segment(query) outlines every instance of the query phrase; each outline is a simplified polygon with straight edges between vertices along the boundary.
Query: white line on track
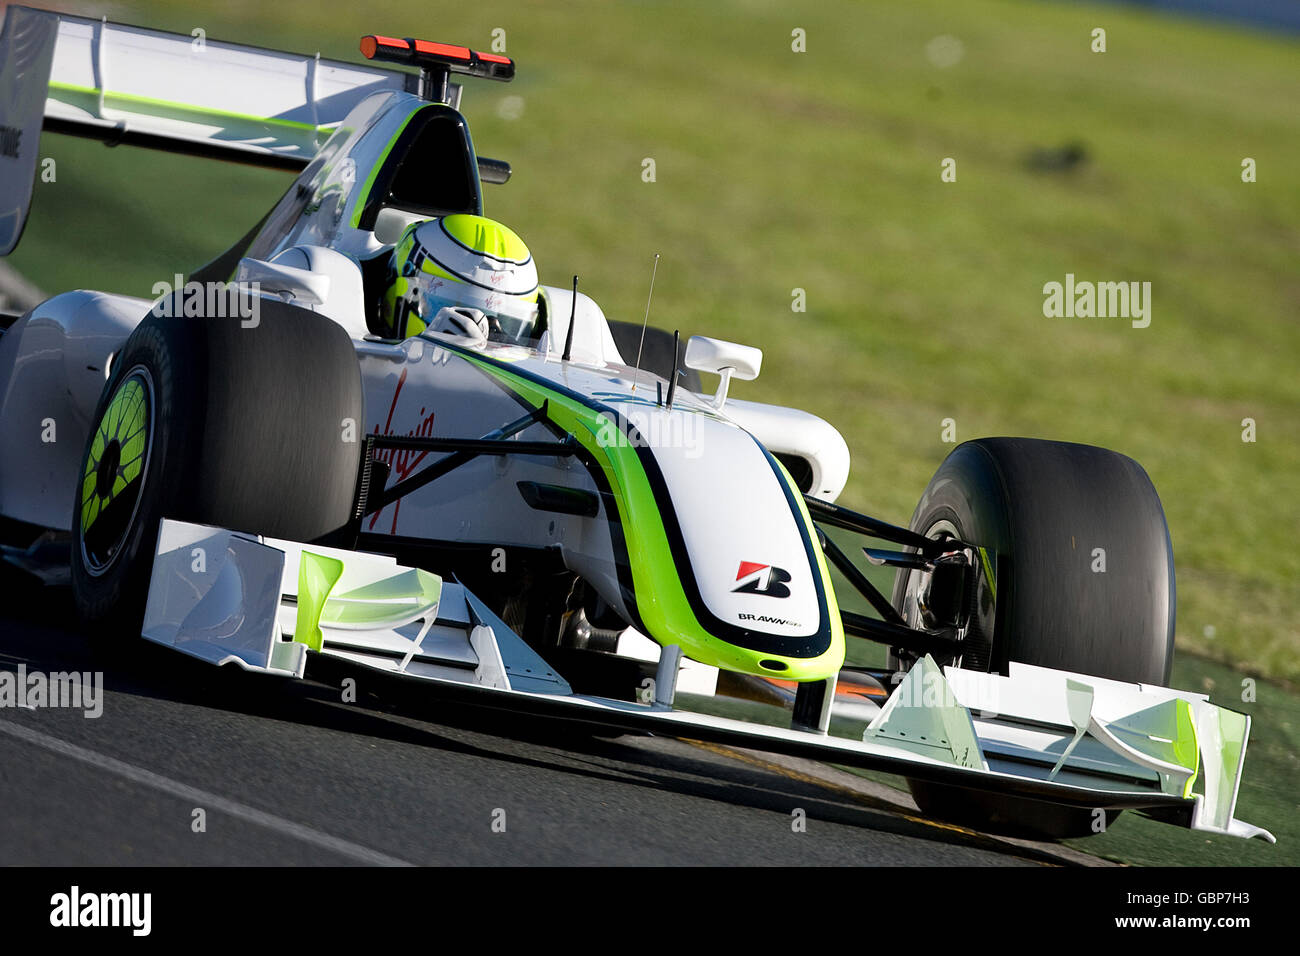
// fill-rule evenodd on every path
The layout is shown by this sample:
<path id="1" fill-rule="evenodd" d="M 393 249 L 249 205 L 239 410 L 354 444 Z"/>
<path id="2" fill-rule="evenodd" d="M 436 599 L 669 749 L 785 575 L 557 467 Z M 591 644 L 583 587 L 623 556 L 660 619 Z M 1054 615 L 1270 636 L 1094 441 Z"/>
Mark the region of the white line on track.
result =
<path id="1" fill-rule="evenodd" d="M 408 862 L 203 790 L 182 783 L 153 772 L 6 720 L 0 720 L 0 732 L 9 736 L 185 800 L 203 808 L 220 812 L 373 866 L 412 866 Z"/>

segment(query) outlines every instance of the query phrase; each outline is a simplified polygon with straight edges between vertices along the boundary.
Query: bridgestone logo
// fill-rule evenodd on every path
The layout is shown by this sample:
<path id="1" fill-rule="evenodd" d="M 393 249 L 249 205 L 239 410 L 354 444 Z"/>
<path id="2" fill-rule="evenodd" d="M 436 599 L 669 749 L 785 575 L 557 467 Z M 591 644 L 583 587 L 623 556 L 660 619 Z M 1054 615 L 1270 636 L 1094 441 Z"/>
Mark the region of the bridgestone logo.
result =
<path id="1" fill-rule="evenodd" d="M 22 130 L 15 127 L 0 125 L 0 155 L 15 159 L 19 159 Z"/>
<path id="2" fill-rule="evenodd" d="M 747 561 L 741 561 L 735 580 L 741 583 L 731 590 L 735 593 L 744 593 L 759 594 L 777 598 L 789 598 L 791 591 L 785 585 L 791 581 L 791 575 L 786 570 L 770 565 Z"/>

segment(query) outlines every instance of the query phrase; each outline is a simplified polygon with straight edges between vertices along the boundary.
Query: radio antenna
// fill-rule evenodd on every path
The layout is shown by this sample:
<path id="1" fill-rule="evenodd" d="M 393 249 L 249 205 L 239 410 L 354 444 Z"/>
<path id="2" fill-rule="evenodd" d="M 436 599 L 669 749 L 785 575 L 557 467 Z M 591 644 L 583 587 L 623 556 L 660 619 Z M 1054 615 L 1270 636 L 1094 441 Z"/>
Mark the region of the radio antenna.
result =
<path id="1" fill-rule="evenodd" d="M 670 411 L 672 408 L 679 375 L 678 369 L 679 361 L 679 353 L 680 331 L 675 329 L 673 343 L 673 362 L 667 397 L 667 407 Z"/>
<path id="2" fill-rule="evenodd" d="M 633 385 L 631 391 L 635 392 L 638 383 L 640 367 L 648 319 L 659 258 L 661 254 L 655 253 L 651 281 L 643 323 L 634 374 Z"/>
<path id="3" fill-rule="evenodd" d="M 562 361 L 566 362 L 570 361 L 574 336 L 578 280 L 578 276 L 574 274 L 571 307 L 571 311 L 564 350 L 562 356 Z"/>

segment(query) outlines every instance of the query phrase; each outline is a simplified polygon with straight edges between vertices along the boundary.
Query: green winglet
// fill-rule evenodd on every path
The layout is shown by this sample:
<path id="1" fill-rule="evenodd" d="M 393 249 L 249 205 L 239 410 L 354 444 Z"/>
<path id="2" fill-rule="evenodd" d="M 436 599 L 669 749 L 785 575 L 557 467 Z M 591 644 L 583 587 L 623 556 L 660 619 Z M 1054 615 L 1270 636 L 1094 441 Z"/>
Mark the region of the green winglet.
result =
<path id="1" fill-rule="evenodd" d="M 398 621 L 429 612 L 438 606 L 443 580 L 437 575 L 422 569 L 411 569 L 388 578 L 331 597 L 320 618 L 327 626 L 331 625 L 355 628 L 391 626 L 389 622 Z"/>
<path id="2" fill-rule="evenodd" d="M 1184 786 L 1183 798 L 1191 798 L 1194 784 L 1200 771 L 1200 749 L 1192 707 L 1188 701 L 1179 699 L 1176 719 L 1177 733 L 1173 743 L 1173 748 L 1176 762 L 1192 771 Z"/>
<path id="3" fill-rule="evenodd" d="M 1188 774 L 1179 789 L 1179 795 L 1189 798 L 1200 771 L 1200 746 L 1191 703 L 1181 698 L 1175 698 L 1106 724 L 1104 728 L 1123 744 L 1149 757 L 1169 765 L 1184 768 Z M 1175 779 L 1162 772 L 1162 788 L 1168 792 Z"/>
<path id="4" fill-rule="evenodd" d="M 304 644 L 312 651 L 321 651 L 323 638 L 319 623 L 321 614 L 330 592 L 342 574 L 344 565 L 341 560 L 305 551 L 301 553 L 299 565 L 298 598 L 294 640 Z"/>

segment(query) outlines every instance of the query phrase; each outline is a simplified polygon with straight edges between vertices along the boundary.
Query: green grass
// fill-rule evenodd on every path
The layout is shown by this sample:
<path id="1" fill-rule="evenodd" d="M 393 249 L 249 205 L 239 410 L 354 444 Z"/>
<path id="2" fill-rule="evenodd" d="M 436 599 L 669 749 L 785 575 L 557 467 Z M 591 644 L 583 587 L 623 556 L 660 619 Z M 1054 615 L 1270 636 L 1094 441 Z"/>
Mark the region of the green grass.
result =
<path id="1" fill-rule="evenodd" d="M 654 322 L 762 345 L 767 354 L 761 380 L 737 385 L 734 394 L 802 406 L 837 424 L 856 456 L 844 502 L 903 522 L 946 451 L 940 421 L 953 417 L 958 439 L 997 434 L 1046 436 L 1106 445 L 1138 458 L 1150 472 L 1167 509 L 1179 567 L 1179 645 L 1272 680 L 1300 680 L 1295 502 L 1300 496 L 1300 328 L 1293 319 L 1300 299 L 1300 193 L 1293 180 L 1300 139 L 1294 104 L 1295 41 L 1108 6 L 1038 3 L 611 3 L 446 5 L 434 16 L 421 4 L 381 16 L 340 0 L 272 4 L 199 0 L 182 11 L 161 3 L 114 4 L 115 18 L 357 59 L 355 37 L 376 30 L 450 38 L 484 47 L 500 26 L 521 69 L 515 84 L 471 83 L 463 101 L 481 151 L 514 162 L 515 181 L 487 189 L 487 212 L 510 222 L 531 244 L 546 280 L 562 284 L 575 271 L 611 317 L 640 318 L 653 252 L 661 252 Z M 50 291 L 85 285 L 139 292 L 216 254 L 268 208 L 288 182 L 283 175 L 47 136 L 45 150 L 58 160 L 56 183 L 38 183 L 33 218 L 13 264 Z M 1041 286 L 1070 272 L 1082 278 L 1152 281 L 1153 324 L 1139 331 L 1118 320 L 1043 318 Z M 1021 160 L 1032 148 L 1082 141 L 1089 161 L 1069 175 L 1031 172 Z M 960 37 L 966 55 L 950 70 L 929 65 L 923 48 L 938 33 Z M 523 97 L 523 118 L 503 120 L 497 109 L 505 96 Z M 1090 53 L 1089 30 L 1106 25 L 1110 52 Z M 1259 183 L 1240 183 L 1241 157 L 1258 160 Z M 808 53 L 790 52 L 792 27 L 807 30 Z M 939 181 L 942 158 L 957 159 L 957 183 Z M 792 289 L 806 289 L 808 312 L 790 312 Z M 1240 441 L 1244 417 L 1257 420 L 1258 442 Z M 657 182 L 641 182 L 641 160 L 656 159 Z"/>
<path id="2" fill-rule="evenodd" d="M 735 385 L 733 395 L 804 407 L 837 425 L 856 456 L 844 503 L 903 523 L 946 452 L 940 422 L 954 418 L 958 439 L 1001 434 L 1050 437 L 1110 446 L 1142 462 L 1166 505 L 1178 566 L 1178 647 L 1285 686 L 1300 681 L 1296 500 L 1300 499 L 1300 270 L 1296 40 L 1114 6 L 978 0 L 959 2 L 628 2 L 411 4 L 379 14 L 344 0 L 191 0 L 183 10 L 163 2 L 113 3 L 113 18 L 357 60 L 356 38 L 367 32 L 428 36 L 485 47 L 500 26 L 521 70 L 515 84 L 470 83 L 463 102 L 481 152 L 514 163 L 514 181 L 486 189 L 487 213 L 511 223 L 531 245 L 545 281 L 563 285 L 574 271 L 612 318 L 640 319 L 653 253 L 660 252 L 654 324 L 761 345 L 767 353 L 760 381 Z M 46 136 L 44 150 L 58 160 L 57 183 L 38 183 L 33 218 L 13 264 L 51 292 L 84 285 L 147 294 L 152 285 L 219 252 L 263 213 L 289 183 L 284 175 Z M 1043 318 L 1041 286 L 1070 272 L 1082 279 L 1151 281 L 1154 307 L 1149 329 L 1114 320 Z M 1033 172 L 1023 160 L 1033 149 L 1082 142 L 1088 159 L 1070 173 Z M 961 38 L 965 57 L 949 70 L 930 65 L 924 47 L 941 33 Z M 509 121 L 498 110 L 506 96 L 523 97 L 523 117 Z M 1274 766 L 1294 793 L 1300 773 L 1280 755 Z M 1258 162 L 1258 183 L 1242 184 L 1239 164 L 1248 155 Z M 1109 53 L 1090 53 L 1090 30 L 1107 28 Z M 1269 711 L 1260 720 L 1278 732 L 1279 754 L 1295 751 Z M 808 53 L 790 52 L 792 28 L 807 30 Z M 957 159 L 957 182 L 939 181 L 944 157 Z M 1242 418 L 1257 421 L 1258 442 L 1241 441 Z M 790 311 L 793 289 L 806 289 L 807 313 Z M 657 182 L 640 179 L 645 157 L 656 159 Z"/>

